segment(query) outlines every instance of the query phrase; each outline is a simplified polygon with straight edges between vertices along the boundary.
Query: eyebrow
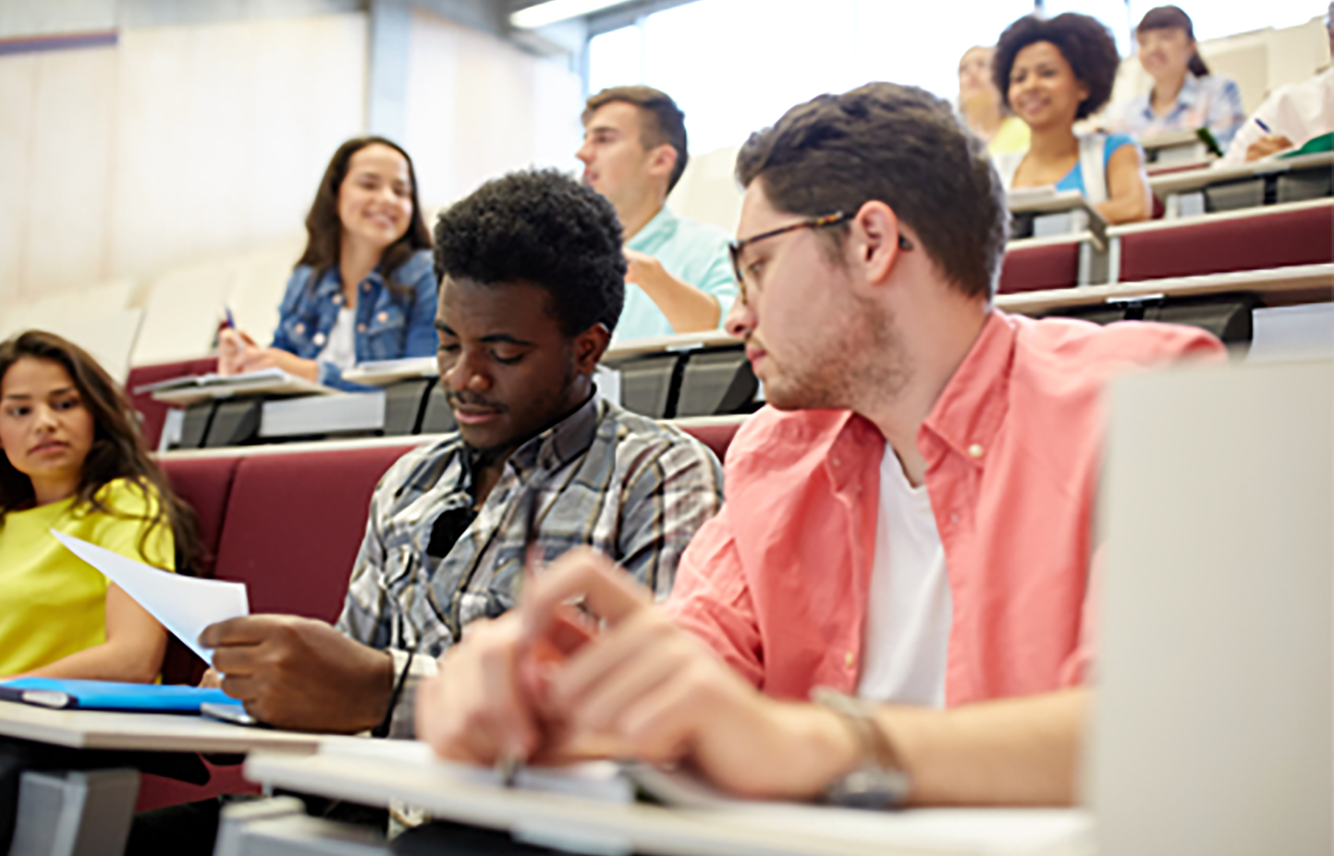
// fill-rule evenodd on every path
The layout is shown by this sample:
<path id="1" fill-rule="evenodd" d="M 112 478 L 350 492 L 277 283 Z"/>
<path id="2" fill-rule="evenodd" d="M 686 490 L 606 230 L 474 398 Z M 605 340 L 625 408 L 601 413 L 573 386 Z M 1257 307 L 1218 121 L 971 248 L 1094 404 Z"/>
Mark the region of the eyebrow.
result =
<path id="1" fill-rule="evenodd" d="M 27 400 L 32 399 L 33 395 L 26 393 L 7 393 L 2 397 L 7 400 L 10 399 Z M 48 397 L 55 396 L 75 391 L 73 385 L 53 390 L 48 393 Z"/>
<path id="2" fill-rule="evenodd" d="M 535 346 L 534 342 L 527 341 L 505 333 L 496 333 L 481 337 L 479 341 L 486 343 L 504 343 L 527 347 Z M 434 326 L 441 332 L 459 339 L 457 334 L 445 324 L 437 320 Z"/>

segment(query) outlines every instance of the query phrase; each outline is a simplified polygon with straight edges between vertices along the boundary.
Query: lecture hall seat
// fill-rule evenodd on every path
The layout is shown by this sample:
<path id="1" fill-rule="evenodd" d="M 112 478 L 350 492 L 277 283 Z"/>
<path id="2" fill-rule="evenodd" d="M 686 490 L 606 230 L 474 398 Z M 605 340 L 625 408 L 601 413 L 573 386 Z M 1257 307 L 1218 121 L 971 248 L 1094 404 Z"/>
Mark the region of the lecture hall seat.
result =
<path id="1" fill-rule="evenodd" d="M 217 361 L 214 356 L 192 360 L 139 366 L 130 369 L 126 382 L 126 390 L 141 418 L 141 427 L 150 450 L 157 448 L 169 406 L 153 399 L 151 393 L 135 394 L 134 390 L 139 386 L 186 375 L 205 374 L 216 371 Z"/>
<path id="2" fill-rule="evenodd" d="M 1144 229 L 1130 229 L 1120 235 L 1120 281 L 1127 282 L 1329 262 L 1334 261 L 1334 204 L 1280 211 L 1260 209 L 1250 216 L 1212 220 L 1207 216 L 1196 222 L 1177 226 L 1168 221 Z"/>
<path id="3" fill-rule="evenodd" d="M 1008 249 L 1003 258 L 998 287 L 998 294 L 1012 294 L 1030 291 L 1074 287 L 1078 281 L 1080 242 L 1071 241 L 1037 246 L 1020 246 Z"/>

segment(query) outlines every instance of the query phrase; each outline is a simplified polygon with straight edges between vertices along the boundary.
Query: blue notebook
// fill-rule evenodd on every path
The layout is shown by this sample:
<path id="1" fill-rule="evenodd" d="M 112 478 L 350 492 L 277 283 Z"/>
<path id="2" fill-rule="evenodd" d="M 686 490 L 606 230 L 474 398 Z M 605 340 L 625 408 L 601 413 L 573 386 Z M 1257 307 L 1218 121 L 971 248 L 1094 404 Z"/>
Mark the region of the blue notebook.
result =
<path id="1" fill-rule="evenodd" d="M 51 708 L 69 709 L 188 713 L 198 713 L 202 703 L 240 704 L 219 689 L 172 685 L 142 684 L 87 680 L 29 677 L 0 682 L 0 700 L 14 701 Z"/>

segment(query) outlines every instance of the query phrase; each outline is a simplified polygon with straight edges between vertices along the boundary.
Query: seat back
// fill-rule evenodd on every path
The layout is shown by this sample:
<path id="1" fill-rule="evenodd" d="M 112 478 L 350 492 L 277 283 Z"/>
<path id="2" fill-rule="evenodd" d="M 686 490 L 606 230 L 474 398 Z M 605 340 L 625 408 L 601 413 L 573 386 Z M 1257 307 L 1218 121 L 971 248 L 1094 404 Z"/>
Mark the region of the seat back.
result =
<path id="1" fill-rule="evenodd" d="M 998 294 L 1008 294 L 1039 290 L 1073 287 L 1078 283 L 1080 242 L 1066 242 L 1033 246 L 1020 246 L 1007 249 L 1003 259 L 998 288 Z"/>
<path id="2" fill-rule="evenodd" d="M 727 449 L 740 426 L 744 423 L 744 419 L 739 418 L 732 421 L 714 421 L 694 423 L 690 422 L 681 423 L 679 427 L 685 432 L 701 442 L 711 450 L 720 461 L 725 461 Z"/>
<path id="3" fill-rule="evenodd" d="M 414 445 L 407 445 L 250 456 L 240 460 L 233 483 L 217 553 L 215 577 L 247 583 L 251 613 L 293 614 L 332 622 L 340 615 L 356 553 L 363 538 L 371 494 L 383 472 Z"/>
<path id="4" fill-rule="evenodd" d="M 1243 217 L 1206 218 L 1197 223 L 1129 231 L 1120 236 L 1120 281 L 1134 281 L 1330 262 L 1334 260 L 1334 205 L 1320 205 L 1282 211 L 1258 210 L 1255 214 Z"/>
<path id="5" fill-rule="evenodd" d="M 136 394 L 134 389 L 147 384 L 187 375 L 204 374 L 216 371 L 218 361 L 213 357 L 132 367 L 129 371 L 125 387 L 141 420 L 140 426 L 150 450 L 157 448 L 169 406 L 155 400 L 150 393 Z"/>
<path id="6" fill-rule="evenodd" d="M 192 569 L 197 576 L 209 577 L 213 575 L 213 561 L 217 551 L 238 458 L 228 457 L 173 460 L 168 458 L 161 463 L 175 494 L 195 511 L 198 541 L 202 559 L 198 566 Z M 163 682 L 170 684 L 195 684 L 203 672 L 206 665 L 179 640 L 172 636 L 169 641 L 162 669 Z"/>

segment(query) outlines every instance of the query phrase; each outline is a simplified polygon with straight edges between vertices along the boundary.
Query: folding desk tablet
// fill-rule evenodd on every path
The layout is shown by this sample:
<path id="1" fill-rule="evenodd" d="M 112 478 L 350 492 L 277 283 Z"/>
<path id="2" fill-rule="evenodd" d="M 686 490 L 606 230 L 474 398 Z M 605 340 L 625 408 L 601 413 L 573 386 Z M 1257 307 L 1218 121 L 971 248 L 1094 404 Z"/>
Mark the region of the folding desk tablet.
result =
<path id="1" fill-rule="evenodd" d="M 190 715 L 180 715 L 47 709 L 13 702 L 0 702 L 0 736 L 72 749 L 162 753 L 244 754 L 256 748 L 288 753 L 308 753 L 316 750 L 318 735 L 235 726 Z M 20 797 L 20 813 L 10 856 L 74 856 L 121 856 L 140 782 L 137 769 L 121 769 L 59 774 L 24 773 Z"/>
<path id="2" fill-rule="evenodd" d="M 518 839 L 579 853 L 679 856 L 867 856 L 996 855 L 1086 856 L 1094 827 L 1088 813 L 1078 809 L 961 809 L 873 812 L 799 805 L 722 800 L 713 808 L 680 809 L 579 797 L 568 794 L 504 788 L 479 780 L 478 770 L 407 756 L 404 747 L 362 746 L 348 752 L 345 737 L 324 742 L 318 754 L 302 756 L 256 753 L 247 759 L 246 776 L 267 785 L 375 806 L 387 806 L 393 799 L 421 809 L 434 817 L 511 832 Z M 224 816 L 216 856 L 248 856 L 327 852 L 370 855 L 387 853 L 362 837 L 352 842 L 339 825 L 317 822 L 280 805 L 250 830 L 243 818 L 265 810 L 247 806 Z"/>

